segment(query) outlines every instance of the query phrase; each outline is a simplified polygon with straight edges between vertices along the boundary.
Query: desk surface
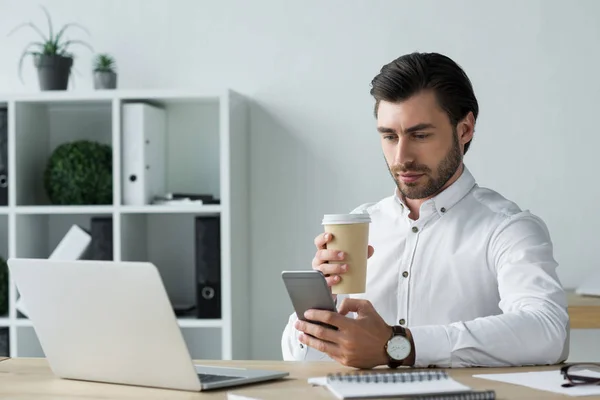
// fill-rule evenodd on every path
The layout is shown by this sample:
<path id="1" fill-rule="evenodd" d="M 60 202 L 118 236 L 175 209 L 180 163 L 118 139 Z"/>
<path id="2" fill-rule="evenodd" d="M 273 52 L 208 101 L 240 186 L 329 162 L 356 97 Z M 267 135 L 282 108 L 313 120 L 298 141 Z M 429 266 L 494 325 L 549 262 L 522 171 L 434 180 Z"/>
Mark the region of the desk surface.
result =
<path id="1" fill-rule="evenodd" d="M 567 292 L 568 302 L 568 310 L 570 318 L 571 328 L 574 329 L 600 329 L 600 297 L 590 296 L 583 296 L 575 294 L 572 290 Z"/>
<path id="2" fill-rule="evenodd" d="M 43 398 L 47 400 L 71 398 L 84 399 L 126 399 L 130 400 L 141 399 L 193 399 L 198 398 L 227 399 L 227 392 L 262 400 L 279 399 L 291 400 L 300 399 L 331 399 L 335 398 L 326 388 L 309 386 L 307 382 L 308 377 L 322 376 L 332 372 L 342 372 L 355 371 L 332 362 L 313 362 L 309 363 L 272 361 L 203 361 L 202 364 L 237 366 L 252 368 L 279 370 L 290 372 L 290 376 L 282 380 L 232 388 L 196 393 L 139 387 L 67 380 L 59 379 L 52 374 L 45 359 L 31 359 L 23 358 L 0 361 L 0 398 L 18 398 L 22 400 Z M 496 391 L 497 399 L 562 399 L 571 397 L 533 390 L 529 388 L 485 380 L 471 377 L 477 373 L 519 372 L 534 370 L 558 370 L 558 366 L 550 367 L 506 368 L 487 368 L 453 369 L 448 372 L 457 380 L 475 389 L 492 389 Z M 600 399 L 600 396 L 589 396 L 585 399 Z"/>

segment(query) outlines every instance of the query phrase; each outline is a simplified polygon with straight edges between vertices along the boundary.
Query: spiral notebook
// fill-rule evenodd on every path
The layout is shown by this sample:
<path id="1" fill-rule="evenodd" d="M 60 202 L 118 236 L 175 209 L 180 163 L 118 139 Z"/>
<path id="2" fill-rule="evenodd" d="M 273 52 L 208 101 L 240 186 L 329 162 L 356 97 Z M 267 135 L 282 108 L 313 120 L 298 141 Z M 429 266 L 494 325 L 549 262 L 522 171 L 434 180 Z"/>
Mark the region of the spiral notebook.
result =
<path id="1" fill-rule="evenodd" d="M 407 398 L 424 399 L 495 400 L 495 391 L 475 391 L 451 378 L 445 371 L 437 370 L 426 370 L 424 371 L 390 372 L 373 373 L 367 372 L 363 373 L 331 374 L 325 377 L 312 378 L 308 379 L 309 384 L 325 386 L 339 399 L 352 399 L 382 397 L 398 397 L 403 396 Z"/>

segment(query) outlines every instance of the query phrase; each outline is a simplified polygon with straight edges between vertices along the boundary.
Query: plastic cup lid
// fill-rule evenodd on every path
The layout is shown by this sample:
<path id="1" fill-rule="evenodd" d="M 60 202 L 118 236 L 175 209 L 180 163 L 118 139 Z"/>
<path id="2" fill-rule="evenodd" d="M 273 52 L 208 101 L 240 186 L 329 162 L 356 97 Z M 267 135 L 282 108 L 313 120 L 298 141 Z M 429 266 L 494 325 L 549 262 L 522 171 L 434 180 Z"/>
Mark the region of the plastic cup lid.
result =
<path id="1" fill-rule="evenodd" d="M 328 214 L 324 215 L 322 222 L 323 225 L 338 224 L 345 224 L 366 223 L 370 223 L 371 221 L 369 214 L 359 213 L 361 214 Z"/>

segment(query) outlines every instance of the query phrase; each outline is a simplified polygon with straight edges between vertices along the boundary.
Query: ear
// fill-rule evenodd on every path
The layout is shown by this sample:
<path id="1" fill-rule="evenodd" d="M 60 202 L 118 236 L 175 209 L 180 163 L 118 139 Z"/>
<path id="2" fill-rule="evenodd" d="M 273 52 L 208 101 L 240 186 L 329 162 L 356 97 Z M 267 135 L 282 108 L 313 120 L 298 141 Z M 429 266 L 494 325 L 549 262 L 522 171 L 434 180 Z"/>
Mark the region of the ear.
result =
<path id="1" fill-rule="evenodd" d="M 474 135 L 474 131 L 475 121 L 473 113 L 469 112 L 465 118 L 458 124 L 457 131 L 459 142 L 463 147 L 467 143 L 471 141 Z"/>

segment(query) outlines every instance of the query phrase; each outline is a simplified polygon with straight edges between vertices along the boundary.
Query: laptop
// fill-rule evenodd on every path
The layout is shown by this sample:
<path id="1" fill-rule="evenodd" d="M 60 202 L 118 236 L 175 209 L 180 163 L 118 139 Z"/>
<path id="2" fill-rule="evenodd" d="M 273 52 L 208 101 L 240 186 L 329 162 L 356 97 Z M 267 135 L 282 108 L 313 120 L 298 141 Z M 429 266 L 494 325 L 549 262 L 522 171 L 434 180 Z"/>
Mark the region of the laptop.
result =
<path id="1" fill-rule="evenodd" d="M 202 391 L 278 379 L 290 375 L 286 372 L 195 365 L 192 360 L 157 268 L 150 262 L 91 261 L 86 260 L 68 261 L 37 259 L 11 258 L 7 262 L 12 277 L 22 298 L 52 372 L 60 378 L 190 391 Z"/>

